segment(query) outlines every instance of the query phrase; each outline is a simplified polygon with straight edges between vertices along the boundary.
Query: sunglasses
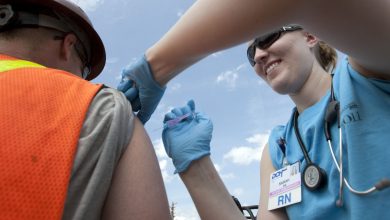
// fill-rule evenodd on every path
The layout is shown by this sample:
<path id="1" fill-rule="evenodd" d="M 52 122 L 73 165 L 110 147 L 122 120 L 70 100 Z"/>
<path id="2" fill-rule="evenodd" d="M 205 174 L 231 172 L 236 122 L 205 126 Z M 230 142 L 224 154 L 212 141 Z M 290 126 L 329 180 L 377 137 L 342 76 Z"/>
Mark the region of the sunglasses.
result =
<path id="1" fill-rule="evenodd" d="M 285 26 L 276 31 L 270 33 L 256 38 L 252 44 L 250 44 L 247 50 L 247 57 L 251 66 L 253 66 L 257 63 L 254 60 L 255 55 L 256 51 L 256 47 L 263 50 L 268 48 L 281 37 L 283 33 L 288 32 L 304 29 L 300 26 L 296 25 L 288 25 L 290 26 Z"/>
<path id="2" fill-rule="evenodd" d="M 81 74 L 82 72 L 82 78 L 85 79 L 87 78 L 91 71 L 91 67 L 89 63 L 89 57 L 88 59 L 86 50 L 79 40 L 77 40 L 74 48 L 82 63 Z M 54 36 L 54 40 L 64 40 L 65 36 L 68 33 L 63 33 L 63 36 Z"/>

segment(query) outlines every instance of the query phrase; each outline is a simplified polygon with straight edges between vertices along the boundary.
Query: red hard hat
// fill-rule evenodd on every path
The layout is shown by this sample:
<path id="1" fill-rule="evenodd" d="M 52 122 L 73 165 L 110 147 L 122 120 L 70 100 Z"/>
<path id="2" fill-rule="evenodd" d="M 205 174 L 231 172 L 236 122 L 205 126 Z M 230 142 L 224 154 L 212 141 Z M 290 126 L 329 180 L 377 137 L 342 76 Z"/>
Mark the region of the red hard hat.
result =
<path id="1" fill-rule="evenodd" d="M 64 18 L 63 22 L 66 22 L 77 36 L 86 49 L 87 54 L 91 68 L 91 73 L 88 75 L 87 80 L 92 80 L 101 73 L 105 65 L 106 57 L 105 49 L 102 41 L 85 12 L 78 6 L 68 0 L 0 0 L 0 4 L 4 5 L 8 4 L 12 6 L 14 11 L 21 10 L 41 13 L 45 13 L 49 12 Z"/>

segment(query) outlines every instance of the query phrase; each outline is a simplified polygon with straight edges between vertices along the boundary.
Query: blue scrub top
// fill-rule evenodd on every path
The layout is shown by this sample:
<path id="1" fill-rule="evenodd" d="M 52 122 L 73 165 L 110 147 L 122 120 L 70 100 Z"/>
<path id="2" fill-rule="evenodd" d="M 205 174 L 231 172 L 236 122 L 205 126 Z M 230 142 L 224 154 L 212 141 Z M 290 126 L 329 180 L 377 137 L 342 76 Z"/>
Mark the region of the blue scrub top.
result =
<path id="1" fill-rule="evenodd" d="M 343 59 L 336 70 L 333 81 L 336 99 L 340 101 L 340 106 L 343 149 L 343 174 L 353 188 L 357 190 L 367 190 L 384 178 L 390 179 L 390 166 L 387 165 L 390 157 L 390 81 L 365 78 L 351 67 L 347 59 Z M 343 192 L 344 202 L 341 208 L 336 206 L 336 202 L 339 197 L 339 173 L 333 161 L 324 133 L 324 115 L 330 99 L 330 91 L 317 103 L 301 112 L 298 119 L 299 130 L 311 160 L 327 172 L 327 184 L 322 189 L 315 191 L 309 191 L 302 183 L 302 202 L 285 208 L 290 219 L 390 219 L 390 188 L 364 196 L 355 195 L 349 191 L 345 185 Z M 277 143 L 282 136 L 286 141 L 285 157 L 289 163 L 301 162 L 301 174 L 307 164 L 304 158 L 293 129 L 293 109 L 290 119 L 285 126 L 277 126 L 272 130 L 269 140 L 270 157 L 276 170 L 282 168 L 284 155 Z M 331 127 L 333 150 L 338 161 L 339 155 L 339 132 L 336 122 Z"/>

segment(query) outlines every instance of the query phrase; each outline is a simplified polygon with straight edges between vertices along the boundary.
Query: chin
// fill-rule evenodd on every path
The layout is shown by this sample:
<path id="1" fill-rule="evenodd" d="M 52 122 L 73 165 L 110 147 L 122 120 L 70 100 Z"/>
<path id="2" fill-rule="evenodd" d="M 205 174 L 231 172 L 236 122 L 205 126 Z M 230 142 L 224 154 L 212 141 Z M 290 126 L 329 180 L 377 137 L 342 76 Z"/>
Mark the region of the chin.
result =
<path id="1" fill-rule="evenodd" d="M 274 89 L 275 92 L 281 95 L 287 95 L 290 94 L 286 91 L 276 90 Z"/>
<path id="2" fill-rule="evenodd" d="M 285 95 L 289 94 L 289 92 L 285 85 L 282 83 L 272 83 L 274 84 L 269 84 L 272 89 L 272 90 L 281 95 Z"/>

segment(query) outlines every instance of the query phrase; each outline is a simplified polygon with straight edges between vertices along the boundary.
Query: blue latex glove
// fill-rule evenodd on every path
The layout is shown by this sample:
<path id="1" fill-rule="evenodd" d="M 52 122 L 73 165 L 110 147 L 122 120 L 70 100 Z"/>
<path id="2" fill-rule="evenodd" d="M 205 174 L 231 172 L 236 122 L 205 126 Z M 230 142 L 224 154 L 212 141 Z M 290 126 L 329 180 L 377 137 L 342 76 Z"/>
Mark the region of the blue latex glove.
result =
<path id="1" fill-rule="evenodd" d="M 117 88 L 119 90 L 123 92 L 132 105 L 133 111 L 136 112 L 138 111 L 137 115 L 141 122 L 144 124 L 149 120 L 152 114 L 155 110 L 163 95 L 165 91 L 166 87 L 162 87 L 154 80 L 149 63 L 147 61 L 145 56 L 144 56 L 138 60 L 134 63 L 124 68 L 121 73 L 122 77 L 121 81 Z"/>
<path id="2" fill-rule="evenodd" d="M 176 169 L 174 173 L 179 173 L 183 172 L 188 168 L 192 161 L 197 160 L 207 155 L 210 155 L 210 144 L 212 136 L 213 125 L 210 119 L 205 115 L 201 113 L 195 113 L 195 104 L 193 100 L 190 100 L 185 107 L 178 108 L 174 108 L 171 112 L 166 114 L 164 120 L 164 129 L 162 135 L 164 146 L 168 156 L 171 158 Z M 181 120 L 176 125 L 168 124 L 173 120 L 177 120 L 177 119 Z M 182 119 L 185 114 L 190 115 L 184 119 Z"/>

